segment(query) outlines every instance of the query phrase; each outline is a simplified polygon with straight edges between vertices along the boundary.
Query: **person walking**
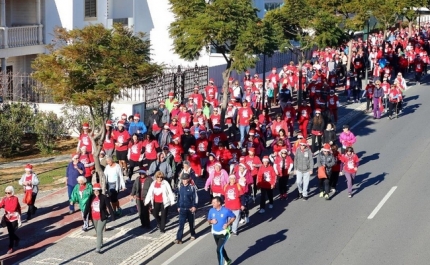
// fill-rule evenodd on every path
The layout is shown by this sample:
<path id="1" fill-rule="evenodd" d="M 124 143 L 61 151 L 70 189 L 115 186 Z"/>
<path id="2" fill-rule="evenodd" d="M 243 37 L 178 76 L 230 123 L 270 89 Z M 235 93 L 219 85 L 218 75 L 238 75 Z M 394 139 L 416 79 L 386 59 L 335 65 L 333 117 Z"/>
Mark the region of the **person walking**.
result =
<path id="1" fill-rule="evenodd" d="M 157 226 L 161 233 L 165 233 L 165 228 L 167 217 L 167 210 L 169 206 L 175 204 L 175 195 L 172 190 L 169 183 L 165 179 L 164 181 L 165 176 L 163 172 L 157 171 L 154 176 L 155 180 L 151 184 L 144 202 L 144 205 L 152 204 L 153 210 L 153 215 L 157 222 Z"/>
<path id="2" fill-rule="evenodd" d="M 225 245 L 228 240 L 230 236 L 230 225 L 234 222 L 236 218 L 233 212 L 222 205 L 221 197 L 215 196 L 212 200 L 212 207 L 209 211 L 208 216 L 208 224 L 211 225 L 211 232 L 213 235 L 215 242 L 217 246 L 216 251 L 219 265 L 229 265 L 233 262 L 228 256 L 225 249 Z"/>
<path id="3" fill-rule="evenodd" d="M 118 197 L 118 193 L 126 189 L 122 170 L 120 164 L 114 163 L 111 157 L 107 157 L 106 160 L 107 164 L 104 171 L 106 189 L 109 195 L 110 200 L 114 211 L 117 216 L 121 216 L 122 210 L 119 205 Z"/>
<path id="4" fill-rule="evenodd" d="M 128 145 L 128 152 L 127 157 L 129 166 L 127 183 L 131 183 L 131 179 L 134 172 L 135 167 L 141 168 L 140 167 L 142 166 L 142 162 L 144 155 L 144 148 L 143 141 L 139 138 L 139 134 L 138 133 L 134 133 Z"/>
<path id="5" fill-rule="evenodd" d="M 92 193 L 92 186 L 89 182 L 88 184 L 86 178 L 83 176 L 79 176 L 77 179 L 78 184 L 75 186 L 72 192 L 70 201 L 70 205 L 72 205 L 76 203 L 79 203 L 80 208 L 83 221 L 83 223 L 82 230 L 86 232 L 88 229 L 88 216 L 85 217 L 84 214 L 85 208 L 90 197 Z"/>
<path id="6" fill-rule="evenodd" d="M 32 215 L 36 214 L 37 208 L 35 205 L 35 201 L 37 196 L 39 180 L 37 176 L 33 171 L 33 167 L 30 163 L 25 166 L 25 173 L 24 173 L 19 181 L 19 185 L 23 186 L 25 193 L 24 198 L 25 202 L 28 206 L 27 215 L 27 221 L 31 220 Z"/>
<path id="7" fill-rule="evenodd" d="M 260 205 L 260 209 L 259 213 L 261 214 L 265 213 L 266 195 L 268 196 L 269 202 L 269 209 L 273 209 L 273 190 L 275 186 L 276 182 L 276 174 L 273 168 L 269 163 L 269 156 L 264 156 L 262 160 L 263 165 L 259 169 L 257 176 L 257 187 L 261 189 Z"/>
<path id="8" fill-rule="evenodd" d="M 236 180 L 239 184 L 243 190 L 243 199 L 244 203 L 242 204 L 244 207 L 241 212 L 240 224 L 244 224 L 249 223 L 249 211 L 248 202 L 250 201 L 251 197 L 251 189 L 253 184 L 253 180 L 250 172 L 247 168 L 247 165 L 243 163 L 243 161 L 239 163 L 238 168 L 235 172 Z"/>
<path id="9" fill-rule="evenodd" d="M 96 246 L 95 253 L 103 254 L 101 250 L 103 243 L 103 232 L 109 215 L 111 216 L 111 220 L 115 222 L 115 216 L 111 205 L 109 200 L 106 195 L 101 193 L 101 186 L 99 183 L 95 183 L 92 188 L 93 189 L 93 193 L 87 201 L 83 215 L 85 220 L 91 219 L 95 229 L 97 237 L 96 242 Z"/>
<path id="10" fill-rule="evenodd" d="M 166 158 L 166 154 L 163 152 L 159 152 L 157 155 L 157 160 L 151 163 L 151 164 L 147 172 L 148 176 L 154 176 L 155 172 L 161 171 L 169 183 L 170 183 L 173 175 L 172 174 L 172 169 L 171 165 L 167 162 Z"/>
<path id="11" fill-rule="evenodd" d="M 191 236 L 189 240 L 194 240 L 196 237 L 194 226 L 195 220 L 195 212 L 197 208 L 198 204 L 198 200 L 197 189 L 195 185 L 191 185 L 191 176 L 187 173 L 181 173 L 180 179 L 181 183 L 179 184 L 177 205 L 179 216 L 179 225 L 176 237 L 174 241 L 175 244 L 182 244 L 182 241 L 184 226 L 187 220 L 188 222 Z"/>
<path id="12" fill-rule="evenodd" d="M 316 109 L 315 111 L 315 115 L 311 121 L 311 126 L 312 142 L 311 144 L 312 152 L 315 153 L 319 150 L 323 143 L 322 142 L 322 136 L 325 128 L 325 124 L 324 119 L 321 115 L 321 109 Z"/>
<path id="13" fill-rule="evenodd" d="M 228 184 L 223 187 L 225 199 L 225 207 L 233 212 L 236 218 L 234 222 L 232 223 L 231 232 L 232 235 L 237 236 L 238 234 L 237 230 L 239 225 L 241 211 L 245 210 L 245 202 L 244 191 L 239 183 L 236 182 L 236 175 L 230 175 Z"/>
<path id="14" fill-rule="evenodd" d="M 223 193 L 223 188 L 228 182 L 228 174 L 223 168 L 222 170 L 222 166 L 220 162 L 216 162 L 214 165 L 214 171 L 211 173 L 206 181 L 204 188 L 207 192 L 210 186 L 212 196 L 219 196 L 221 197 Z"/>
<path id="15" fill-rule="evenodd" d="M 79 157 L 79 162 L 80 162 L 84 165 L 85 169 L 84 176 L 87 180 L 88 181 L 86 182 L 91 184 L 94 171 L 94 166 L 95 164 L 93 154 L 87 151 L 87 146 L 83 146 L 80 148 Z"/>
<path id="16" fill-rule="evenodd" d="M 278 185 L 280 197 L 281 200 L 286 200 L 288 195 L 288 182 L 289 176 L 292 171 L 293 167 L 293 161 L 289 155 L 288 154 L 288 150 L 286 149 L 282 149 L 279 154 L 275 159 L 273 168 L 274 168 L 275 173 L 278 177 L 279 183 Z"/>
<path id="17" fill-rule="evenodd" d="M 18 197 L 15 196 L 14 189 L 12 186 L 7 186 L 5 189 L 6 196 L 0 201 L 0 208 L 4 208 L 5 213 L 3 217 L 7 228 L 9 239 L 9 244 L 7 254 L 13 253 L 13 247 L 17 248 L 21 239 L 16 235 L 16 231 L 20 225 L 21 208 Z"/>
<path id="18" fill-rule="evenodd" d="M 329 182 L 331 178 L 332 167 L 334 166 L 336 162 L 336 158 L 334 158 L 331 152 L 331 149 L 330 144 L 326 143 L 322 147 L 321 151 L 317 157 L 317 165 L 318 171 L 319 187 L 320 193 L 319 197 L 321 198 L 323 197 L 327 200 L 329 200 L 330 187 Z"/>
<path id="19" fill-rule="evenodd" d="M 359 161 L 358 156 L 354 153 L 354 149 L 351 147 L 347 147 L 346 152 L 345 154 L 339 156 L 339 160 L 343 163 L 343 172 L 347 180 L 347 185 L 348 197 L 352 199 L 352 188 L 355 177 L 358 170 Z"/>
<path id="20" fill-rule="evenodd" d="M 350 131 L 349 127 L 350 126 L 346 124 L 344 125 L 343 126 L 343 131 L 339 136 L 339 140 L 342 146 L 342 150 L 341 148 L 342 153 L 345 153 L 346 148 L 349 146 L 353 146 L 354 143 L 355 145 L 356 139 L 356 138 L 354 134 Z"/>
<path id="21" fill-rule="evenodd" d="M 384 92 L 382 88 L 381 87 L 381 83 L 378 79 L 375 83 L 375 87 L 376 86 L 373 93 L 373 113 L 374 119 L 379 119 L 381 118 L 382 110 L 383 110 L 382 103 L 382 99 L 384 96 Z"/>
<path id="22" fill-rule="evenodd" d="M 338 180 L 340 173 L 341 162 L 338 158 L 340 154 L 336 145 L 332 145 L 331 148 L 333 156 L 336 160 L 336 161 L 335 165 L 332 166 L 331 175 L 329 182 L 330 188 L 330 192 L 334 194 L 336 191 Z"/>
<path id="23" fill-rule="evenodd" d="M 137 206 L 140 222 L 141 220 L 141 226 L 146 229 L 150 229 L 150 206 L 143 203 L 148 193 L 150 187 L 153 181 L 153 179 L 147 176 L 146 171 L 142 167 L 139 171 L 139 176 L 135 180 L 130 196 L 135 200 Z"/>
<path id="24" fill-rule="evenodd" d="M 313 170 L 314 164 L 311 151 L 308 147 L 307 141 L 303 139 L 300 142 L 300 148 L 296 152 L 294 159 L 294 166 L 296 177 L 296 182 L 298 189 L 298 199 L 302 198 L 305 202 L 307 200 L 309 180 Z"/>
<path id="25" fill-rule="evenodd" d="M 85 166 L 79 160 L 79 154 L 73 154 L 72 156 L 72 160 L 68 165 L 66 171 L 66 181 L 68 192 L 68 197 L 70 202 L 72 192 L 73 192 L 74 187 L 78 184 L 77 181 L 78 177 L 84 174 L 85 172 Z M 73 214 L 75 210 L 74 205 L 70 204 L 69 207 L 69 214 Z"/>

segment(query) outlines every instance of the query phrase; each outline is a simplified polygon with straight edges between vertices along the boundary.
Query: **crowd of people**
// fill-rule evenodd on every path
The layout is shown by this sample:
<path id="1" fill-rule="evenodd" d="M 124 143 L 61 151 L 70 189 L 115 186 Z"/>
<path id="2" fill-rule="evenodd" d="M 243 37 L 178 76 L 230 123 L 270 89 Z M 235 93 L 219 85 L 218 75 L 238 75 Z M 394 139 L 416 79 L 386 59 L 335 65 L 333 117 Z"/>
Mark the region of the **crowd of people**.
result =
<path id="1" fill-rule="evenodd" d="M 321 198 L 328 200 L 337 190 L 339 176 L 346 176 L 348 198 L 353 196 L 352 186 L 359 167 L 359 159 L 354 150 L 356 138 L 347 125 L 343 125 L 343 132 L 337 137 L 336 129 L 340 104 L 338 94 L 344 92 L 349 103 L 367 99 L 366 112 L 373 111 L 374 119 L 380 119 L 385 112 L 390 120 L 402 112 L 403 93 L 407 88 L 404 76 L 412 71 L 418 84 L 427 72 L 429 46 L 428 33 L 430 28 L 428 24 L 409 35 L 406 29 L 395 29 L 385 37 L 380 33 L 371 34 L 366 42 L 361 39 L 352 42 L 351 51 L 347 44 L 314 51 L 311 58 L 300 68 L 292 61 L 279 71 L 275 67 L 264 81 L 258 73 L 251 77 L 248 70 L 242 81 L 230 78 L 228 93 L 230 98 L 225 113 L 225 120 L 221 120 L 220 91 L 212 78 L 204 89 L 197 86 L 187 100 L 180 102 L 171 91 L 143 122 L 139 113 L 132 115 L 123 114 L 118 122 L 106 121 L 107 134 L 99 157 L 94 158 L 89 123 L 84 123 L 77 148 L 66 171 L 71 214 L 75 212 L 74 204 L 78 203 L 82 214 L 83 230 L 88 231 L 90 219 L 97 232 L 96 252 L 102 253 L 102 234 L 109 216 L 114 220 L 122 214 L 118 198 L 119 193 L 126 191 L 126 183 L 132 183 L 132 176 L 137 172 L 138 176 L 127 193 L 136 204 L 142 227 L 150 230 L 150 212 L 154 217 L 160 232 L 164 234 L 169 207 L 176 207 L 179 214 L 179 227 L 175 243 L 181 245 L 184 225 L 188 221 L 191 231 L 191 239 L 195 239 L 194 214 L 198 205 L 198 190 L 203 189 L 211 193 L 213 208 L 207 217 L 218 246 L 217 253 L 220 261 L 231 262 L 223 248 L 229 235 L 238 235 L 238 227 L 249 222 L 249 210 L 258 200 L 260 215 L 274 207 L 275 187 L 278 187 L 278 200 L 287 200 L 289 192 L 289 178 L 295 176 L 297 198 L 307 201 L 311 174 L 316 174 Z M 13 195 L 13 187 L 8 187 L 0 206 L 6 209 L 6 223 L 10 238 L 10 250 L 20 242 L 15 232 L 21 207 Z M 28 221 L 36 212 L 35 201 L 38 190 L 37 175 L 32 172 L 32 165 L 27 165 L 20 181 L 28 195 Z M 95 173 L 95 159 L 99 159 L 104 171 L 102 177 Z M 233 218 L 220 222 L 221 218 L 216 217 L 220 210 Z M 303 94 L 301 105 L 297 106 L 295 95 L 299 89 Z M 105 187 L 100 186 L 100 178 L 104 178 Z M 368 79 L 368 83 L 363 86 L 363 81 Z M 301 70 L 302 81 L 298 79 Z"/>

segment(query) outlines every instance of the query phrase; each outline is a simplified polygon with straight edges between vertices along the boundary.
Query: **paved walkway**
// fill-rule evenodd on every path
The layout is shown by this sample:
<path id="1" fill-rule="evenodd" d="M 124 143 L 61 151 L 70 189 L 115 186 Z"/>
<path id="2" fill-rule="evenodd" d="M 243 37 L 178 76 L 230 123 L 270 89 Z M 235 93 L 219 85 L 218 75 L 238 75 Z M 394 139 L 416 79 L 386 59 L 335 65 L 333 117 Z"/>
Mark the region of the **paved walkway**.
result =
<path id="1" fill-rule="evenodd" d="M 6 162 L 0 163 L 0 169 L 3 169 L 15 167 L 23 167 L 27 164 L 37 165 L 38 164 L 42 164 L 53 163 L 57 162 L 70 161 L 71 159 L 71 154 L 69 155 L 61 155 L 53 157 L 35 158 L 32 159 L 18 160 L 10 162 Z"/>
<path id="2" fill-rule="evenodd" d="M 164 250 L 172 245 L 176 234 L 178 219 L 173 208 L 169 213 L 169 220 L 165 234 L 161 234 L 155 229 L 148 232 L 142 229 L 136 213 L 136 207 L 126 196 L 132 188 L 129 183 L 126 192 L 122 192 L 120 202 L 123 212 L 123 216 L 115 221 L 107 224 L 108 230 L 104 234 L 103 255 L 94 252 L 96 238 L 94 229 L 84 232 L 80 228 L 82 224 L 80 212 L 68 215 L 67 190 L 63 188 L 48 194 L 37 200 L 36 204 L 39 208 L 36 216 L 16 232 L 21 237 L 20 248 L 10 255 L 5 255 L 7 248 L 7 234 L 4 229 L 0 229 L 0 249 L 4 255 L 0 257 L 4 264 L 128 264 L 145 264 L 158 255 Z M 344 105 L 345 97 L 340 94 L 340 99 L 344 106 L 339 109 L 340 118 L 337 124 L 338 129 L 344 124 L 352 122 L 365 108 L 365 103 L 359 103 Z M 203 224 L 206 219 L 206 214 L 210 206 L 206 203 L 209 199 L 208 193 L 202 190 L 198 192 L 201 205 L 196 213 L 196 226 Z M 30 161 L 34 164 L 65 160 L 69 159 L 69 155 L 56 158 L 48 158 Z M 18 161 L 12 164 L 18 166 L 25 165 L 29 161 Z M 188 240 L 188 229 L 186 225 L 184 239 Z M 150 224 L 155 227 L 155 220 Z M 22 218 L 25 220 L 25 213 Z"/>

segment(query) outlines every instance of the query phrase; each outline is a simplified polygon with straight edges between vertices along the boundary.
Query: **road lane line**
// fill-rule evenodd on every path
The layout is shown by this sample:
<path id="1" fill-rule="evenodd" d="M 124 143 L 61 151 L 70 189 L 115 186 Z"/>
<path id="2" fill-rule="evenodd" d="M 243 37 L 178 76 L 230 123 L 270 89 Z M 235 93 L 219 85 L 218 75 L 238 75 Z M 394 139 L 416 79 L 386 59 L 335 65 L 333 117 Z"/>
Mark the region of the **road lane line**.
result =
<path id="1" fill-rule="evenodd" d="M 372 212 L 368 217 L 367 219 L 373 219 L 378 212 L 390 197 L 394 192 L 397 188 L 397 186 L 395 186 L 390 189 L 390 190 L 384 197 Z"/>
<path id="2" fill-rule="evenodd" d="M 359 125 L 367 119 L 370 117 L 367 115 L 365 117 L 353 125 L 350 129 L 351 130 L 358 126 Z"/>
<path id="3" fill-rule="evenodd" d="M 173 262 L 183 254 L 196 244 L 206 236 L 210 233 L 208 233 L 204 235 L 199 237 L 195 240 L 188 244 L 182 249 L 162 264 L 163 265 L 168 265 Z"/>

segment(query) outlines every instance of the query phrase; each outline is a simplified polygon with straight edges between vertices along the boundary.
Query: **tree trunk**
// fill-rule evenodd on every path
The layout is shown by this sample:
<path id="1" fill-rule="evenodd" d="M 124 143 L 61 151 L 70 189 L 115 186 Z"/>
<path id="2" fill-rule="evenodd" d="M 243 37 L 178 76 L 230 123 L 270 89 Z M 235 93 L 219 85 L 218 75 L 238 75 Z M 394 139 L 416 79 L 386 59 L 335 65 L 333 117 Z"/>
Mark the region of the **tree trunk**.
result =
<path id="1" fill-rule="evenodd" d="M 408 36 L 412 36 L 412 30 L 413 22 L 411 19 L 408 24 Z"/>
<path id="2" fill-rule="evenodd" d="M 223 95 L 221 107 L 221 121 L 225 121 L 226 107 L 227 109 L 228 99 L 228 88 L 229 80 L 231 72 L 231 60 L 228 60 L 227 63 L 225 71 L 224 70 L 222 74 L 223 78 L 223 88 L 222 86 Z"/>

